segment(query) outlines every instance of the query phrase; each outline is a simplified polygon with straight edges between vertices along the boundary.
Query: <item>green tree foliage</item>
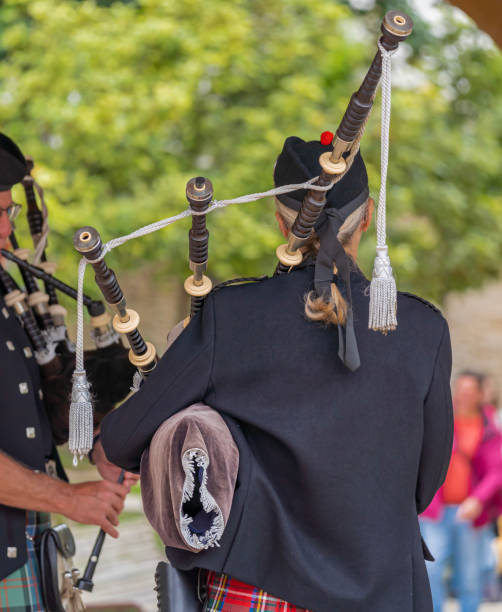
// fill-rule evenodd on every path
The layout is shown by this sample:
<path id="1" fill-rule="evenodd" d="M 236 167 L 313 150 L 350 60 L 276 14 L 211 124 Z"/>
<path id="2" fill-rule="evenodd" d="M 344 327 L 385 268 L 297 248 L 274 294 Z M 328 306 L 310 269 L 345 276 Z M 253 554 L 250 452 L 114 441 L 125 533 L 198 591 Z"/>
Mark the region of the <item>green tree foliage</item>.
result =
<path id="1" fill-rule="evenodd" d="M 135 2 L 73 2 L 66 0 L 5 0 L 1 11 L 0 120 L 3 129 L 36 159 L 37 177 L 46 189 L 51 213 L 51 253 L 62 261 L 66 280 L 74 274 L 77 257 L 70 244 L 73 231 L 83 225 L 96 225 L 105 241 L 185 208 L 184 183 L 198 173 L 212 178 L 218 200 L 271 188 L 273 164 L 285 137 L 292 134 L 314 140 L 325 129 L 335 130 L 352 92 L 357 88 L 375 52 L 378 25 L 384 6 L 357 15 L 343 2 L 312 0 L 245 0 L 222 2 L 211 0 L 139 0 Z M 448 290 L 474 286 L 499 273 L 502 250 L 502 204 L 499 154 L 502 135 L 502 56 L 451 10 L 446 11 L 447 28 L 438 35 L 419 19 L 414 42 L 404 48 L 395 62 L 402 87 L 394 89 L 389 184 L 389 244 L 399 287 L 440 300 Z M 273 271 L 275 246 L 283 240 L 274 225 L 270 200 L 215 211 L 209 218 L 211 276 L 218 278 Z M 116 267 L 132 267 L 147 260 L 163 261 L 165 273 L 187 275 L 187 220 L 114 251 L 109 258 Z M 379 111 L 376 107 L 363 143 L 373 194 L 379 188 Z M 361 262 L 370 273 L 374 240 L 363 242 Z"/>

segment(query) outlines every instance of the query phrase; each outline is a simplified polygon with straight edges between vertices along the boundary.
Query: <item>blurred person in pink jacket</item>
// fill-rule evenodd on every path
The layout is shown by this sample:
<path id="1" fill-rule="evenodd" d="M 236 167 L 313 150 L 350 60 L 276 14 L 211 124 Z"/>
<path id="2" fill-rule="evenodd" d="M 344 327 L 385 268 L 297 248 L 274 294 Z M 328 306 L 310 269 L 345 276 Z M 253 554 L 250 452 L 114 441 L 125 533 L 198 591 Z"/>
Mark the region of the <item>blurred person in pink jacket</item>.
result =
<path id="1" fill-rule="evenodd" d="M 435 495 L 431 503 L 421 516 L 421 532 L 436 561 L 427 565 L 435 612 L 441 612 L 445 595 L 444 571 L 447 564 L 452 561 L 454 582 L 457 590 L 462 612 L 476 612 L 481 601 L 483 592 L 483 570 L 486 566 L 485 559 L 489 526 L 502 512 L 502 436 L 491 414 L 485 411 L 481 376 L 473 372 L 463 372 L 456 379 L 453 396 L 454 416 L 454 438 L 452 456 L 445 482 Z"/>
<path id="2" fill-rule="evenodd" d="M 500 416 L 498 412 L 499 404 L 499 391 L 497 382 L 494 376 L 490 374 L 482 376 L 483 409 L 487 415 L 494 419 L 495 422 L 499 428 L 501 427 Z"/>

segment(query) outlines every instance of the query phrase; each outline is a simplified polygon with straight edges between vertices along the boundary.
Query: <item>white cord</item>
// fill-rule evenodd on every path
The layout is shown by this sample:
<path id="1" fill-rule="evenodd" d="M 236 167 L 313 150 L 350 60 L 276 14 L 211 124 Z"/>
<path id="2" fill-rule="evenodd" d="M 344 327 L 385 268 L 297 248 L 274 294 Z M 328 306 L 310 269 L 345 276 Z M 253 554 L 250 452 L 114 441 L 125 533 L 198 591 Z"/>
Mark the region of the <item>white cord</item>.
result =
<path id="1" fill-rule="evenodd" d="M 381 115 L 381 180 L 377 213 L 377 246 L 385 246 L 386 242 L 386 188 L 389 153 L 390 126 L 391 108 L 391 57 L 396 51 L 388 51 L 383 47 L 379 40 L 378 45 L 382 55 L 382 69 L 381 86 L 382 90 Z"/>
<path id="2" fill-rule="evenodd" d="M 386 187 L 389 153 L 389 143 L 391 104 L 391 56 L 396 51 L 387 51 L 379 41 L 378 45 L 382 58 L 382 106 L 381 129 L 381 180 L 377 213 L 377 245 L 370 291 L 369 316 L 368 327 L 373 330 L 380 331 L 385 334 L 397 327 L 397 290 L 386 243 Z"/>
<path id="3" fill-rule="evenodd" d="M 84 370 L 83 343 L 84 345 L 83 318 L 83 290 L 85 270 L 87 262 L 85 258 L 81 258 L 78 268 L 77 300 L 77 325 L 76 348 L 76 364 L 75 369 L 80 372 Z"/>

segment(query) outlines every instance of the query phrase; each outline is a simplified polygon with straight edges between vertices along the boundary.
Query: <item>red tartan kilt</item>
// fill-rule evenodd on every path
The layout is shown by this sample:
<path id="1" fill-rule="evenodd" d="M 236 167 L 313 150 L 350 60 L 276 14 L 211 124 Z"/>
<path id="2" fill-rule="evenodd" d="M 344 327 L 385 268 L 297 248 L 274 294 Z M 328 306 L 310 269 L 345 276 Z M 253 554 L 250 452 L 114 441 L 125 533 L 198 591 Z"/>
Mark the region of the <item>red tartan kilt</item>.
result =
<path id="1" fill-rule="evenodd" d="M 269 594 L 260 589 L 237 580 L 226 575 L 213 572 L 208 572 L 207 582 L 208 596 L 205 612 L 242 612 L 258 610 L 261 612 L 312 612 L 288 603 Z"/>

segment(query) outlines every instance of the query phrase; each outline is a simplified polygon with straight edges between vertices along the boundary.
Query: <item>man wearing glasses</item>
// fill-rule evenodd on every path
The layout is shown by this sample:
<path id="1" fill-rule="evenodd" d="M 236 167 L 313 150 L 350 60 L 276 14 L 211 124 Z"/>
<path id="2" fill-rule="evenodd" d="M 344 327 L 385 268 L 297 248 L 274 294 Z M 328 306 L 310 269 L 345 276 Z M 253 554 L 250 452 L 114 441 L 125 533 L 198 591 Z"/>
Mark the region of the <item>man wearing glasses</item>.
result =
<path id="1" fill-rule="evenodd" d="M 129 486 L 105 480 L 72 484 L 68 483 L 58 456 L 43 401 L 40 372 L 30 342 L 13 309 L 7 307 L 4 300 L 4 289 L 0 284 L 0 610 L 49 612 L 42 599 L 39 568 L 33 545 L 41 531 L 49 525 L 49 512 L 57 513 L 82 523 L 98 525 L 113 537 L 119 536 L 116 527 Z M 7 248 L 13 220 L 21 207 L 12 201 L 11 188 L 25 176 L 27 170 L 24 156 L 12 140 L 0 132 L 0 248 Z M 47 467 L 55 464 L 59 478 L 49 477 Z"/>

